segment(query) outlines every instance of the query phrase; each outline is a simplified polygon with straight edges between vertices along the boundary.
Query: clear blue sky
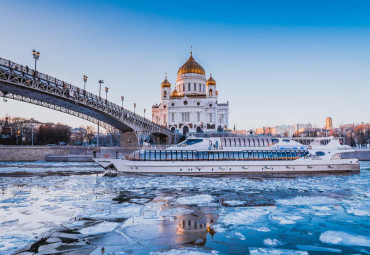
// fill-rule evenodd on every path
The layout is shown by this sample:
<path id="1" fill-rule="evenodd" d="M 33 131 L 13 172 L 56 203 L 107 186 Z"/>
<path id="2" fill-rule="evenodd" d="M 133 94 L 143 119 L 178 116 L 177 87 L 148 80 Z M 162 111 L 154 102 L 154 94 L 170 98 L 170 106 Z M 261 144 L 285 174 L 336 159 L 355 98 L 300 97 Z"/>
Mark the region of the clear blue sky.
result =
<path id="1" fill-rule="evenodd" d="M 2 0 L 0 6 L 1 11 L 0 20 L 1 27 L 0 56 L 33 67 L 32 48 L 41 51 L 38 70 L 82 87 L 82 75 L 86 74 L 89 78 L 87 85 L 88 90 L 98 93 L 98 79 L 103 79 L 110 90 L 108 96 L 113 102 L 120 103 L 120 96 L 125 95 L 125 107 L 132 109 L 134 101 L 137 105 L 137 112 L 142 113 L 145 107 L 150 114 L 152 105 L 160 101 L 160 85 L 167 70 L 170 82 L 174 85 L 178 68 L 187 60 L 191 43 L 194 57 L 204 68 L 209 76 L 210 70 L 217 82 L 220 102 L 230 101 L 230 127 L 234 124 L 240 129 L 256 128 L 268 125 L 303 123 L 316 123 L 319 127 L 324 125 L 325 117 L 332 116 L 335 125 L 345 123 L 370 122 L 370 1 L 343 1 L 339 0 L 313 1 L 111 1 L 60 1 L 36 0 L 30 1 Z M 41 121 L 62 122 L 75 126 L 90 124 L 88 122 L 43 108 L 9 100 L 6 104 L 0 101 L 0 116 L 7 114 L 12 116 L 33 117 Z"/>

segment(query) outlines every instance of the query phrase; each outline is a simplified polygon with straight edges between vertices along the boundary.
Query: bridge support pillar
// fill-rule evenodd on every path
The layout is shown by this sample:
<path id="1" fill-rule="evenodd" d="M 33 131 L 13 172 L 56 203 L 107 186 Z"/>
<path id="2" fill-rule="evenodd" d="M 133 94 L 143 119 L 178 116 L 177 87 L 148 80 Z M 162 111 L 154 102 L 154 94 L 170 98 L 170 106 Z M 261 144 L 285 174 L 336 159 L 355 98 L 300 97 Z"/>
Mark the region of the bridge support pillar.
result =
<path id="1" fill-rule="evenodd" d="M 129 132 L 120 132 L 120 147 L 139 147 L 138 139 L 136 134 L 135 131 L 131 131 Z"/>

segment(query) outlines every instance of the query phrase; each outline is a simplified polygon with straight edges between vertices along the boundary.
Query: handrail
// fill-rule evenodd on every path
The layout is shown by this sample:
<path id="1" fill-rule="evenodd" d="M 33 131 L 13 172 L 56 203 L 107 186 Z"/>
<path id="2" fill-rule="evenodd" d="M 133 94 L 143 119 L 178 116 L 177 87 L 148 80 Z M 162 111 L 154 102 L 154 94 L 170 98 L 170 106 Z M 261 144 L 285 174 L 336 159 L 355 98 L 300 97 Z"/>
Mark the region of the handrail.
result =
<path id="1" fill-rule="evenodd" d="M 56 78 L 24 66 L 2 58 L 0 56 L 0 69 L 2 65 L 3 66 L 14 70 L 15 73 L 20 72 L 24 74 L 28 79 L 38 81 L 34 78 L 38 78 L 40 82 L 45 81 L 52 85 L 55 84 L 55 89 L 60 89 L 67 90 L 71 94 L 77 99 L 81 98 L 85 99 L 90 98 L 98 104 L 100 109 L 98 109 L 108 113 L 108 109 L 121 113 L 129 115 L 129 117 L 134 117 L 136 120 L 168 133 L 172 133 L 170 130 L 155 123 L 146 118 L 143 117 L 138 114 L 133 112 L 114 103 L 106 100 L 92 93 Z M 100 108 L 103 106 L 106 106 L 105 110 Z"/>

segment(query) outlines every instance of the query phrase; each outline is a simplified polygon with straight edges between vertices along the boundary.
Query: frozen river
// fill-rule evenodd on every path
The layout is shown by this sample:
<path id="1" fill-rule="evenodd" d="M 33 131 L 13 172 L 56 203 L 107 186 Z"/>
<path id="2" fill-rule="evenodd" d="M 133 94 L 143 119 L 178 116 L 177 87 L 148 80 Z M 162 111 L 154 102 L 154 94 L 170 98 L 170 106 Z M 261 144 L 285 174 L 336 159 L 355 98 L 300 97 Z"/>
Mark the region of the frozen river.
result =
<path id="1" fill-rule="evenodd" d="M 25 247 L 31 252 L 38 252 L 42 254 L 74 252 L 73 254 L 205 254 L 209 253 L 222 254 L 370 254 L 370 162 L 361 162 L 361 174 L 290 178 L 270 178 L 224 177 L 217 178 L 164 176 L 123 176 L 115 178 L 96 176 L 100 169 L 93 163 L 60 163 L 36 162 L 34 163 L 0 163 L 0 243 L 0 254 L 11 254 Z"/>

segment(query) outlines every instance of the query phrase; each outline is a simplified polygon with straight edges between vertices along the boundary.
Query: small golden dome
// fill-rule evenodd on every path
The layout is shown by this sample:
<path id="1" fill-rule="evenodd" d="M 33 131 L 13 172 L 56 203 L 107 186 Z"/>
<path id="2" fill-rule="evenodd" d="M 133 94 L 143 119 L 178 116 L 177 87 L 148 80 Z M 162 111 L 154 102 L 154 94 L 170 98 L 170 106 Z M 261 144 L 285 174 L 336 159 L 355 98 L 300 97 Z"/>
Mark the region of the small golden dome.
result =
<path id="1" fill-rule="evenodd" d="M 175 88 L 171 94 L 171 96 L 177 96 L 177 90 Z"/>
<path id="2" fill-rule="evenodd" d="M 195 73 L 203 75 L 205 75 L 205 72 L 203 68 L 196 62 L 192 56 L 192 52 L 191 55 L 185 64 L 180 67 L 178 71 L 177 75 L 180 75 L 188 73 Z"/>
<path id="3" fill-rule="evenodd" d="M 216 81 L 212 78 L 212 75 L 209 76 L 211 77 L 207 80 L 206 84 L 207 86 L 210 85 L 216 85 Z"/>
<path id="4" fill-rule="evenodd" d="M 161 87 L 164 88 L 165 87 L 169 87 L 170 88 L 171 87 L 171 83 L 167 80 L 167 75 L 165 79 L 161 84 Z"/>
<path id="5" fill-rule="evenodd" d="M 215 94 L 218 95 L 218 91 L 216 91 Z"/>

